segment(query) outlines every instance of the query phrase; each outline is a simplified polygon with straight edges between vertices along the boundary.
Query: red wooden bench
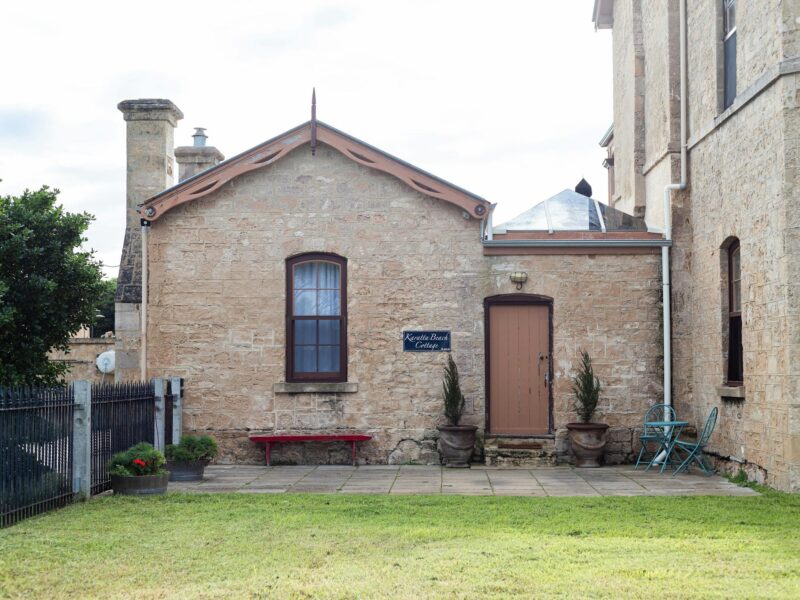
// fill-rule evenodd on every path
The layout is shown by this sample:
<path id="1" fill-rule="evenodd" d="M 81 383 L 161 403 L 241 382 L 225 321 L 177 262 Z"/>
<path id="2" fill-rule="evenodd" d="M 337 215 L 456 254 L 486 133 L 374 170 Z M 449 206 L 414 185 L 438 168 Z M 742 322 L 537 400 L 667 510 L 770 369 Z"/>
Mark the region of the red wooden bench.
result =
<path id="1" fill-rule="evenodd" d="M 267 466 L 271 466 L 271 448 L 272 444 L 280 443 L 313 442 L 319 441 L 324 442 L 343 441 L 350 442 L 352 453 L 352 465 L 356 466 L 356 442 L 372 440 L 372 436 L 363 434 L 346 434 L 321 434 L 307 435 L 303 434 L 297 435 L 251 435 L 249 439 L 256 443 L 265 443 L 265 456 Z"/>

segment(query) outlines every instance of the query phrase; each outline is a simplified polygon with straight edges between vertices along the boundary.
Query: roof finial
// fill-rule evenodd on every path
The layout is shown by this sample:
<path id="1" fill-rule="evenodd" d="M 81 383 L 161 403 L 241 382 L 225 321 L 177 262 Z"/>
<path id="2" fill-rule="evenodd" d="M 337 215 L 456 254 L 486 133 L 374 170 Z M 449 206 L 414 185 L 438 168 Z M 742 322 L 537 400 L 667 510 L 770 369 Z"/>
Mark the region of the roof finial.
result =
<path id="1" fill-rule="evenodd" d="M 315 88 L 312 88 L 311 122 L 311 137 L 310 142 L 312 155 L 315 155 L 317 138 L 317 130 L 316 107 L 316 99 Z"/>

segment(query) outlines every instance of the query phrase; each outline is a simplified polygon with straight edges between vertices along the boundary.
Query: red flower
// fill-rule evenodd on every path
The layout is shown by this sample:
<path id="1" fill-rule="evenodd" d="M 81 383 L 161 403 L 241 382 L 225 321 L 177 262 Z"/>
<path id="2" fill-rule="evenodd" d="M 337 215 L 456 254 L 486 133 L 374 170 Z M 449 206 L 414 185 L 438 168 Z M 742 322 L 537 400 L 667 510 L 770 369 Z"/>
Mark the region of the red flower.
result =
<path id="1" fill-rule="evenodd" d="M 133 464 L 134 464 L 140 467 L 147 467 L 146 462 L 140 459 L 137 459 L 133 460 Z"/>

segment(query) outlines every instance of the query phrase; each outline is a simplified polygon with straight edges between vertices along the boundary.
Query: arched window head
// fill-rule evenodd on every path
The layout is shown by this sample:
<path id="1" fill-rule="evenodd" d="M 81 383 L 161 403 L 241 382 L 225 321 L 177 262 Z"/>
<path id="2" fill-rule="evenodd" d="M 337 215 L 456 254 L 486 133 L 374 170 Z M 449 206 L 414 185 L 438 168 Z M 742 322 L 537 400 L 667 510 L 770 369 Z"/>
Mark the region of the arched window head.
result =
<path id="1" fill-rule="evenodd" d="M 323 253 L 310 253 L 290 257 L 286 262 L 287 285 L 286 330 L 287 344 L 286 348 L 287 382 L 343 382 L 347 380 L 346 315 L 346 270 L 347 264 L 346 259 L 338 255 Z"/>

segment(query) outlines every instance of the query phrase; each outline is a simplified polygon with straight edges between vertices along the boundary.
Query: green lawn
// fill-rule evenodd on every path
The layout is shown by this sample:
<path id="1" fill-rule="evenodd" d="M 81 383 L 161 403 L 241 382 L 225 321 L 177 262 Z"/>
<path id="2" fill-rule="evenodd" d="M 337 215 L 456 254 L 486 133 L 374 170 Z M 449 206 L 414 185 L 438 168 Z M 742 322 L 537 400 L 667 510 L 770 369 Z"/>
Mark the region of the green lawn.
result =
<path id="1" fill-rule="evenodd" d="M 554 597 L 800 598 L 800 497 L 767 491 L 762 497 L 560 498 L 400 497 L 343 495 L 174 495 L 148 499 L 102 497 L 0 530 L 0 597 L 49 598 L 345 598 Z"/>

